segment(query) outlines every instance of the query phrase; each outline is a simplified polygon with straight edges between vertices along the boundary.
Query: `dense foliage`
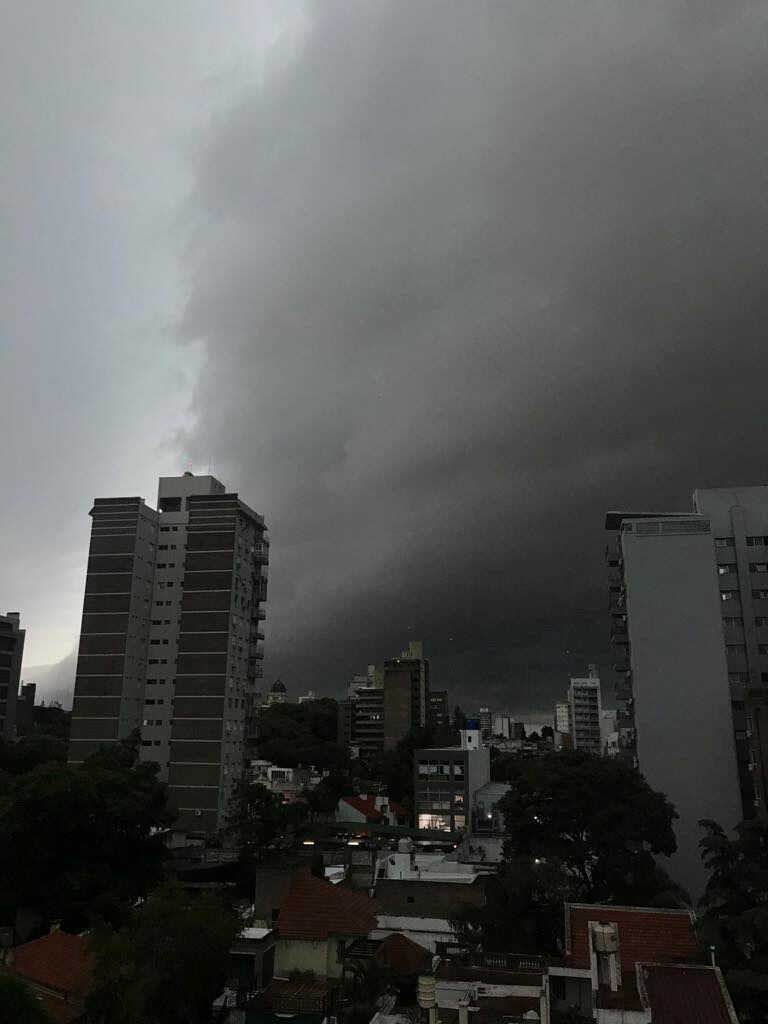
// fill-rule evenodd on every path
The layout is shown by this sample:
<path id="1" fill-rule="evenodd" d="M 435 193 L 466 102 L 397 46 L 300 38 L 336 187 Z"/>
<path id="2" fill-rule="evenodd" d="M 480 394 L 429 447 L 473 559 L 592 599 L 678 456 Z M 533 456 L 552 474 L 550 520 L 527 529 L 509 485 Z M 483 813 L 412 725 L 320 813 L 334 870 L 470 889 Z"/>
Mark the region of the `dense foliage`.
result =
<path id="1" fill-rule="evenodd" d="M 120 931 L 101 931 L 94 936 L 93 947 L 96 958 L 96 988 L 88 1003 L 89 1019 L 96 1024 L 207 1024 L 211 1018 L 211 1003 L 221 992 L 227 971 L 229 949 L 242 924 L 233 910 L 214 893 L 191 897 L 179 890 L 158 889 L 130 915 Z"/>
<path id="2" fill-rule="evenodd" d="M 20 981 L 12 977 L 0 977 L 0 1019 L 5 1024 L 48 1024 L 47 1019 L 30 990 Z"/>
<path id="3" fill-rule="evenodd" d="M 245 861 L 262 861 L 281 846 L 287 845 L 289 837 L 306 817 L 306 807 L 302 804 L 284 804 L 280 795 L 273 792 L 261 783 L 240 780 L 235 788 L 228 826 L 230 833 L 236 837 L 241 846 L 241 859 Z"/>
<path id="4" fill-rule="evenodd" d="M 491 883 L 494 895 L 483 908 L 458 908 L 452 919 L 464 939 L 491 948 L 511 948 L 524 952 L 555 953 L 559 947 L 563 900 L 648 906 L 679 906 L 686 897 L 657 863 L 653 855 L 674 853 L 676 846 L 672 823 L 677 814 L 665 796 L 651 789 L 641 775 L 623 761 L 573 752 L 551 753 L 545 756 L 509 762 L 510 791 L 499 804 L 507 836 L 499 878 Z"/>
<path id="5" fill-rule="evenodd" d="M 719 825 L 711 821 L 701 822 L 706 833 L 701 842 L 702 857 L 710 875 L 701 905 L 700 932 L 705 946 L 713 945 L 718 964 L 723 971 L 729 989 L 742 1021 L 768 1022 L 768 824 L 764 820 L 744 821 L 738 826 L 734 837 L 729 837 Z"/>
<path id="6" fill-rule="evenodd" d="M 165 853 L 161 830 L 171 823 L 165 786 L 157 780 L 157 767 L 137 762 L 135 742 L 96 754 L 80 767 L 49 761 L 8 779 L 0 797 L 0 889 L 13 895 L 20 904 L 36 912 L 44 922 L 59 918 L 68 930 L 78 930 L 93 920 L 119 921 L 129 905 L 159 882 Z"/>
<path id="7" fill-rule="evenodd" d="M 313 765 L 321 769 L 343 768 L 348 760 L 347 753 L 338 743 L 338 704 L 328 697 L 299 704 L 274 704 L 264 710 L 259 720 L 259 756 L 281 766 L 292 767 Z"/>

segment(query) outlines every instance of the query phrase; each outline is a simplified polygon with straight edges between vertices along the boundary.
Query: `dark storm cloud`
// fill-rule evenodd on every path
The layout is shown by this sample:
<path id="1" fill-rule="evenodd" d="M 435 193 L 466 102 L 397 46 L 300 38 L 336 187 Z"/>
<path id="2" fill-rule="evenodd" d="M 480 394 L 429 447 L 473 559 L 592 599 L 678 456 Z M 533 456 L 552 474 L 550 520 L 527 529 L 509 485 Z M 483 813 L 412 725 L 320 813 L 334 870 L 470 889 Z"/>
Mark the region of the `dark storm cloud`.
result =
<path id="1" fill-rule="evenodd" d="M 545 707 L 569 668 L 604 659 L 603 512 L 621 504 L 687 508 L 692 487 L 763 481 L 767 290 L 764 286 L 767 8 L 761 3 L 624 2 L 340 3 L 316 3 L 303 50 L 211 126 L 201 158 L 194 206 L 198 224 L 188 264 L 191 286 L 183 333 L 207 346 L 189 449 L 268 516 L 273 541 L 267 667 L 296 687 L 340 690 L 346 675 L 420 637 L 434 658 L 434 679 L 468 702 L 488 697 L 497 705 Z"/>

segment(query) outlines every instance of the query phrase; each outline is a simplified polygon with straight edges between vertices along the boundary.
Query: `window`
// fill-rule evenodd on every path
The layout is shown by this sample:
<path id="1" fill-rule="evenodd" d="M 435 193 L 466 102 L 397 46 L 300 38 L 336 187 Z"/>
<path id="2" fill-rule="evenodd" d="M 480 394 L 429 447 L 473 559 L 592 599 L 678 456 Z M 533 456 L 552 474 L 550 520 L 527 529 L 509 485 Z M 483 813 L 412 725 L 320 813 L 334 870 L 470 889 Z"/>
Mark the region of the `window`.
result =
<path id="1" fill-rule="evenodd" d="M 164 569 L 168 566 L 167 565 L 166 563 L 160 563 L 158 562 L 157 564 L 157 568 L 160 569 Z"/>
<path id="2" fill-rule="evenodd" d="M 151 639 L 150 641 L 150 645 L 160 645 L 160 640 L 158 639 Z"/>
<path id="3" fill-rule="evenodd" d="M 731 672 L 728 677 L 730 683 L 749 683 L 750 679 L 750 676 L 748 672 Z"/>
<path id="4" fill-rule="evenodd" d="M 726 652 L 731 655 L 744 655 L 746 652 L 746 646 L 743 644 L 726 644 Z"/>
<path id="5" fill-rule="evenodd" d="M 763 627 L 768 626 L 768 617 L 762 616 L 755 616 L 755 625 L 758 627 Z"/>
<path id="6" fill-rule="evenodd" d="M 739 592 L 736 590 L 721 590 L 721 597 L 722 601 L 739 601 Z"/>
<path id="7" fill-rule="evenodd" d="M 718 548 L 727 548 L 735 546 L 735 542 L 734 538 L 726 537 L 721 537 L 719 538 L 715 538 L 715 546 Z"/>
<path id="8" fill-rule="evenodd" d="M 158 550 L 164 551 L 162 550 L 168 550 L 168 545 L 166 544 L 162 544 L 164 545 L 159 545 Z"/>
<path id="9" fill-rule="evenodd" d="M 345 940 L 337 940 L 336 945 L 336 957 L 337 963 L 342 963 L 344 959 L 345 947 Z"/>
<path id="10" fill-rule="evenodd" d="M 723 619 L 724 626 L 729 627 L 739 627 L 743 625 L 743 618 L 740 616 L 725 616 Z"/>
<path id="11" fill-rule="evenodd" d="M 768 655 L 768 644 L 758 644 L 758 651 L 760 655 Z"/>
<path id="12" fill-rule="evenodd" d="M 413 904 L 415 901 L 415 897 L 410 895 L 406 897 L 407 904 L 408 903 Z"/>
<path id="13" fill-rule="evenodd" d="M 747 546 L 753 547 L 758 546 L 765 546 L 767 538 L 764 536 L 747 536 Z"/>
<path id="14" fill-rule="evenodd" d="M 745 709 L 745 701 L 731 701 L 732 710 L 736 711 L 740 711 Z"/>
<path id="15" fill-rule="evenodd" d="M 768 589 L 752 589 L 752 595 L 753 599 L 764 600 L 768 600 Z"/>
<path id="16" fill-rule="evenodd" d="M 768 563 L 756 562 L 749 563 L 749 568 L 750 572 L 757 573 L 761 573 L 768 572 Z"/>
<path id="17" fill-rule="evenodd" d="M 737 571 L 737 567 L 736 563 L 725 563 L 718 565 L 718 574 L 721 575 L 735 574 Z"/>

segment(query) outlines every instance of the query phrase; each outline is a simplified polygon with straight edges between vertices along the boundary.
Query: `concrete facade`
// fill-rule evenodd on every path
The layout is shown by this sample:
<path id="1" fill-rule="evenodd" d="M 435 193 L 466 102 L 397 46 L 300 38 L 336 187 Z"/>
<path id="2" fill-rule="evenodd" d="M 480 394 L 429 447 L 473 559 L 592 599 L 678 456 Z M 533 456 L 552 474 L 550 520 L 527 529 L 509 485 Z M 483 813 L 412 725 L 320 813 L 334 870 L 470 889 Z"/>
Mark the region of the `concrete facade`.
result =
<path id="1" fill-rule="evenodd" d="M 25 630 L 20 627 L 20 616 L 18 612 L 9 612 L 0 616 L 0 738 L 11 741 L 16 737 L 16 715 L 25 637 Z"/>
<path id="2" fill-rule="evenodd" d="M 572 749 L 600 755 L 602 751 L 601 722 L 602 709 L 601 694 L 601 685 L 594 665 L 589 665 L 589 677 L 571 678 L 568 695 L 569 714 Z"/>
<path id="3" fill-rule="evenodd" d="M 618 529 L 618 544 L 608 559 L 615 562 L 611 588 L 612 630 L 617 647 L 615 667 L 620 677 L 616 695 L 627 703 L 619 718 L 621 753 L 633 759 L 652 787 L 665 793 L 677 809 L 679 820 L 675 823 L 678 851 L 669 864 L 670 874 L 697 899 L 702 893 L 706 877 L 699 855 L 700 819 L 711 818 L 730 830 L 741 817 L 741 810 L 721 612 L 720 586 L 713 556 L 713 540 L 709 521 L 702 517 L 637 516 L 610 513 L 607 526 Z"/>
<path id="4" fill-rule="evenodd" d="M 243 772 L 248 713 L 263 659 L 261 623 L 266 590 L 267 544 L 263 519 L 213 477 L 187 475 L 160 479 L 157 512 L 138 498 L 97 499 L 91 512 L 93 521 L 73 710 L 69 760 L 78 763 L 103 744 L 115 743 L 137 729 L 141 737 L 140 758 L 158 763 L 179 813 L 178 829 L 212 833 L 224 825 L 234 784 Z"/>
<path id="5" fill-rule="evenodd" d="M 490 749 L 481 744 L 479 730 L 469 728 L 461 731 L 461 745 L 456 747 L 426 748 L 414 751 L 414 804 L 417 827 L 455 831 L 466 828 L 474 793 L 490 781 Z"/>
<path id="6" fill-rule="evenodd" d="M 709 519 L 714 540 L 714 555 L 720 588 L 723 629 L 744 818 L 768 814 L 765 780 L 766 772 L 760 743 L 748 727 L 748 701 L 768 703 L 768 486 L 726 489 L 697 489 L 693 496 L 694 510 Z"/>

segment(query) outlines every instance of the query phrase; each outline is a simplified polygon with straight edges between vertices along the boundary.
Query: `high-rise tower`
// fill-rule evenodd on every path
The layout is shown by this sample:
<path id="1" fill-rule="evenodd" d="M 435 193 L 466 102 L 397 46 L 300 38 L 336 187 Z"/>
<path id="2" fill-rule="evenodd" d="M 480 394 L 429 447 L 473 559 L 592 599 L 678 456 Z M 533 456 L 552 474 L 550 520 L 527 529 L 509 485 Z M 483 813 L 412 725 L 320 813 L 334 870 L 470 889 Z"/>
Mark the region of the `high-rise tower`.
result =
<path id="1" fill-rule="evenodd" d="M 78 763 L 103 744 L 112 744 L 139 729 L 142 759 L 158 762 L 179 813 L 179 829 L 212 833 L 224 826 L 233 786 L 242 775 L 251 699 L 261 668 L 268 546 L 263 518 L 214 478 L 189 474 L 160 479 L 157 512 L 136 497 L 96 499 L 91 514 L 93 520 L 71 728 L 70 760 Z"/>

